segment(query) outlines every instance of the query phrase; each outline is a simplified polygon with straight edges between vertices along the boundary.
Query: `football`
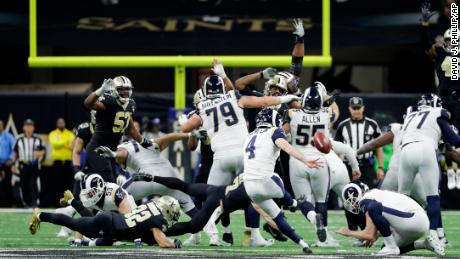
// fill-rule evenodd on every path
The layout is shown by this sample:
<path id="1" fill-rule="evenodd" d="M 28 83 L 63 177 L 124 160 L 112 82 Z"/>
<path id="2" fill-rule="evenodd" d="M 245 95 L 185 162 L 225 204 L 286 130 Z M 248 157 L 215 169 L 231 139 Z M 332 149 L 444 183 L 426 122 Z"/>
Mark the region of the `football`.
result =
<path id="1" fill-rule="evenodd" d="M 314 134 L 313 143 L 314 141 L 314 146 L 321 152 L 327 154 L 329 153 L 332 147 L 331 141 L 330 141 L 328 137 L 325 136 L 323 132 L 319 131 L 318 131 Z"/>

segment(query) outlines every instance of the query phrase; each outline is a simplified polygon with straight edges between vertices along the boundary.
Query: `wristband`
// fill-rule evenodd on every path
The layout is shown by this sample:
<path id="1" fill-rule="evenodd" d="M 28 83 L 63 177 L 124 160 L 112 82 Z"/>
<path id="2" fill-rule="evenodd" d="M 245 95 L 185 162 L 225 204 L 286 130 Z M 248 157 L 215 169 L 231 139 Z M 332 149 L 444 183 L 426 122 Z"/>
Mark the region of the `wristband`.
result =
<path id="1" fill-rule="evenodd" d="M 297 35 L 295 35 L 295 44 L 305 43 L 304 42 L 304 37 L 302 37 L 304 36 L 300 37 Z"/>

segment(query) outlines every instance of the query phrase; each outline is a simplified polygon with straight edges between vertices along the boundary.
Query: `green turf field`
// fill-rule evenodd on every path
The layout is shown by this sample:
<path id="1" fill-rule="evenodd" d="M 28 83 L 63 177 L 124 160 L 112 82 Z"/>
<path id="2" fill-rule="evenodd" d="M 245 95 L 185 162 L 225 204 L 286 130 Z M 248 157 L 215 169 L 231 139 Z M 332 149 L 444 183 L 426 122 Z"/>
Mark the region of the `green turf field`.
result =
<path id="1" fill-rule="evenodd" d="M 60 227 L 45 223 L 42 224 L 40 229 L 35 236 L 30 235 L 28 231 L 28 223 L 30 219 L 31 212 L 0 212 L 0 251 L 5 254 L 6 249 L 27 248 L 38 248 L 42 249 L 59 248 L 69 248 L 66 238 L 59 238 L 55 237 Z M 207 256 L 222 256 L 226 257 L 233 256 L 239 257 L 246 256 L 261 257 L 272 256 L 301 255 L 301 250 L 291 242 L 277 242 L 272 247 L 264 248 L 246 248 L 242 246 L 242 242 L 244 221 L 244 217 L 241 213 L 232 214 L 232 226 L 234 234 L 235 244 L 233 247 L 225 247 L 217 248 L 207 246 L 207 240 L 206 235 L 202 234 L 202 244 L 199 246 L 181 248 L 181 251 L 164 250 L 160 251 L 157 247 L 145 247 L 136 254 L 141 254 L 150 251 L 155 251 L 155 254 L 161 253 L 172 254 L 176 257 L 180 255 Z M 443 213 L 444 224 L 450 245 L 446 250 L 446 255 L 460 257 L 460 225 L 457 221 L 460 215 L 460 211 L 447 211 Z M 341 247 L 335 248 L 313 248 L 314 254 L 329 255 L 368 255 L 372 252 L 377 251 L 383 241 L 379 240 L 373 248 L 368 249 L 351 247 L 351 240 L 340 236 L 335 236 L 336 239 L 340 240 Z M 304 218 L 300 213 L 293 214 L 286 213 L 288 220 L 300 235 L 310 244 L 315 241 L 315 235 L 310 224 Z M 343 213 L 339 211 L 331 211 L 329 218 L 329 229 L 333 230 L 346 225 Z M 408 254 L 414 256 L 434 256 L 434 253 L 419 250 Z M 133 245 L 129 243 L 127 245 L 114 248 L 114 252 L 124 252 L 119 249 L 134 249 Z M 100 248 L 75 248 L 75 250 L 93 251 Z M 184 240 L 189 236 L 181 236 L 180 239 Z M 268 238 L 270 236 L 262 231 L 263 235 Z M 182 220 L 187 219 L 183 216 Z"/>

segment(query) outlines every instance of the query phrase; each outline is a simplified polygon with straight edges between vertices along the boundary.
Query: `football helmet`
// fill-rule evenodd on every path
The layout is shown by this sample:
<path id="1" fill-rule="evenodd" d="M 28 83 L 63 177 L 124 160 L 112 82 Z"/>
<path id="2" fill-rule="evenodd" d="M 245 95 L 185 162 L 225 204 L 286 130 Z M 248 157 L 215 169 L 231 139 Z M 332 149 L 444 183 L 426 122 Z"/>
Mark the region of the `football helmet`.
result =
<path id="1" fill-rule="evenodd" d="M 283 72 L 279 72 L 276 74 L 283 77 L 286 79 L 288 91 L 292 94 L 296 94 L 297 91 L 299 91 L 298 87 L 299 81 L 299 77 L 298 77 L 291 73 L 290 72 L 282 71 Z"/>
<path id="2" fill-rule="evenodd" d="M 318 81 L 316 81 L 313 83 L 313 87 L 317 88 L 319 92 L 323 98 L 324 100 L 325 96 L 326 98 L 327 92 L 325 85 L 322 82 Z"/>
<path id="3" fill-rule="evenodd" d="M 193 104 L 196 109 L 198 104 L 198 103 L 205 99 L 205 97 L 204 97 L 202 89 L 198 89 L 194 95 L 193 100 Z"/>
<path id="4" fill-rule="evenodd" d="M 208 77 L 207 77 L 204 82 L 202 88 L 202 92 L 203 96 L 207 99 L 210 99 L 222 97 L 225 93 L 225 86 L 224 82 L 222 78 L 216 75 L 212 75 Z"/>
<path id="5" fill-rule="evenodd" d="M 323 106 L 323 97 L 317 87 L 310 87 L 306 89 L 302 98 L 302 107 L 308 111 L 309 112 L 318 112 Z"/>
<path id="6" fill-rule="evenodd" d="M 279 73 L 273 77 L 268 80 L 265 84 L 264 93 L 264 95 L 268 96 L 272 96 L 273 95 L 271 90 L 272 88 L 276 88 L 279 89 L 280 95 L 284 95 L 288 93 L 287 83 L 287 79 Z"/>
<path id="7" fill-rule="evenodd" d="M 163 216 L 167 221 L 169 225 L 171 225 L 178 221 L 179 218 L 181 213 L 181 210 L 179 202 L 174 198 L 170 196 L 165 195 L 154 201 L 155 205 L 159 209 Z"/>
<path id="8" fill-rule="evenodd" d="M 85 175 L 83 179 L 81 180 L 80 184 L 81 186 L 80 199 L 85 207 L 91 207 L 95 205 L 104 196 L 105 190 L 106 185 L 102 177 L 98 174 L 92 174 L 90 175 Z"/>
<path id="9" fill-rule="evenodd" d="M 369 187 L 365 184 L 360 181 L 356 180 L 355 180 L 345 185 L 342 191 L 342 198 L 344 202 L 344 208 L 348 211 L 354 214 L 359 214 L 360 208 L 360 202 L 365 192 L 369 191 Z"/>
<path id="10" fill-rule="evenodd" d="M 282 120 L 281 116 L 276 110 L 269 108 L 263 108 L 256 116 L 256 126 L 257 128 L 264 127 L 279 127 L 281 124 L 281 120 Z"/>
<path id="11" fill-rule="evenodd" d="M 442 101 L 440 97 L 435 94 L 431 93 L 425 93 L 427 94 L 423 94 L 418 102 L 418 106 L 427 106 L 435 108 L 436 107 L 442 107 Z"/>
<path id="12" fill-rule="evenodd" d="M 128 103 L 131 98 L 133 90 L 133 86 L 130 79 L 124 76 L 118 76 L 113 79 L 115 89 L 114 90 L 114 94 L 117 99 L 122 103 Z"/>
<path id="13" fill-rule="evenodd" d="M 444 39 L 443 47 L 444 47 L 447 52 L 451 53 L 452 46 L 451 41 L 451 29 L 447 29 L 444 33 L 443 37 Z"/>

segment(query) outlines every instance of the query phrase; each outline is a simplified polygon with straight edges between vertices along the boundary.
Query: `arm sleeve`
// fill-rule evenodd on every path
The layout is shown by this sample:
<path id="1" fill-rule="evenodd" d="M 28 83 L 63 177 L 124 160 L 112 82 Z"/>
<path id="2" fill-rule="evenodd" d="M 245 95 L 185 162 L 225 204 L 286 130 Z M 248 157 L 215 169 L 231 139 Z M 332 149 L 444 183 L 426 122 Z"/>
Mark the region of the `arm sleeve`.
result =
<path id="1" fill-rule="evenodd" d="M 347 158 L 353 171 L 358 170 L 359 168 L 359 164 L 356 158 L 356 152 L 349 146 L 341 142 L 336 141 L 332 140 L 332 147 L 335 153 L 343 155 Z"/>
<path id="2" fill-rule="evenodd" d="M 432 42 L 430 40 L 428 26 L 422 26 L 421 39 L 421 44 L 424 50 L 427 51 L 431 48 L 432 44 Z"/>
<path id="3" fill-rule="evenodd" d="M 437 118 L 437 122 L 441 130 L 443 142 L 449 143 L 456 147 L 460 146 L 460 138 L 454 131 L 451 126 L 449 122 L 449 116 L 446 110 L 443 109 L 441 112 L 441 117 Z"/>
<path id="4" fill-rule="evenodd" d="M 272 138 L 273 143 L 275 143 L 276 140 L 280 138 L 286 139 L 286 137 L 283 130 L 281 128 L 277 128 L 273 133 Z"/>
<path id="5" fill-rule="evenodd" d="M 300 76 L 302 69 L 303 57 L 292 56 L 291 62 L 291 66 L 289 71 L 296 76 Z"/>
<path id="6" fill-rule="evenodd" d="M 284 113 L 283 118 L 283 123 L 282 123 L 283 125 L 287 123 L 290 123 L 291 121 L 291 116 L 290 118 L 291 112 L 291 110 L 288 110 Z"/>

